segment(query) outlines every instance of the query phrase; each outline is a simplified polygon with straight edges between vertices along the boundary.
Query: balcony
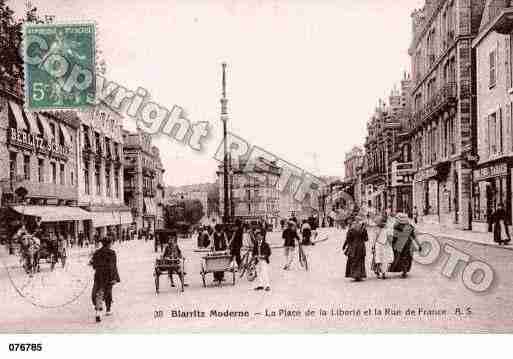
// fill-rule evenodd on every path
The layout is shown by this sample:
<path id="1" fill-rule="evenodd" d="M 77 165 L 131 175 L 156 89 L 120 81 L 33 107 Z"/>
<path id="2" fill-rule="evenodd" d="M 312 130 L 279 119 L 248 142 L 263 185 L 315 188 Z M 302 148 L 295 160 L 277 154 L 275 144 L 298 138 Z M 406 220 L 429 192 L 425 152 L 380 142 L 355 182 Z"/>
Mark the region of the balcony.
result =
<path id="1" fill-rule="evenodd" d="M 448 83 L 432 96 L 430 100 L 419 110 L 415 112 L 412 116 L 414 127 L 417 128 L 423 125 L 424 122 L 438 115 L 442 111 L 446 110 L 448 108 L 455 106 L 457 99 L 457 83 Z"/>

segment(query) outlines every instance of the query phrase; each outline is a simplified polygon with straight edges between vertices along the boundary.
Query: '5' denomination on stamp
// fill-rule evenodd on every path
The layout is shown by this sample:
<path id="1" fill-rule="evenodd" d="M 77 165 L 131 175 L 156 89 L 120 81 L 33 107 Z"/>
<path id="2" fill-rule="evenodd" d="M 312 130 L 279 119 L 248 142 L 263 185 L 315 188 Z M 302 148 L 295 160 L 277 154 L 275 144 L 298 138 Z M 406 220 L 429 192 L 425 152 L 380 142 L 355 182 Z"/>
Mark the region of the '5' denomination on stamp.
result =
<path id="1" fill-rule="evenodd" d="M 23 37 L 24 44 L 23 51 L 23 57 L 25 69 L 25 105 L 28 110 L 45 110 L 85 108 L 94 104 L 96 86 L 95 82 L 96 28 L 94 23 L 60 24 L 37 24 L 25 23 Z"/>

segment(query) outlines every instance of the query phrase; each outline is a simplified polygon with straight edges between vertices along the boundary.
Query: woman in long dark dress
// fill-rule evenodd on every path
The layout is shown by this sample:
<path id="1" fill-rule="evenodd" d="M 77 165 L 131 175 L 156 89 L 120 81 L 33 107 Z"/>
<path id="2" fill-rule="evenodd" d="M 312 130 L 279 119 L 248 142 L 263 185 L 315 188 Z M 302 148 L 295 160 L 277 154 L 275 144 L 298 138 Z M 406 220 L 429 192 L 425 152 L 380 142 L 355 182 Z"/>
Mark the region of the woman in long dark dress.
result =
<path id="1" fill-rule="evenodd" d="M 343 247 L 344 252 L 347 256 L 346 271 L 345 276 L 348 278 L 352 278 L 356 281 L 360 281 L 364 278 L 366 278 L 365 262 L 366 250 L 366 242 L 368 239 L 368 234 L 364 222 L 358 217 L 348 231 L 346 237 Z"/>
<path id="2" fill-rule="evenodd" d="M 413 255 L 413 251 L 422 249 L 416 238 L 414 225 L 411 225 L 406 214 L 401 213 L 397 215 L 397 222 L 394 227 L 394 236 L 392 245 L 394 254 L 394 260 L 388 272 L 397 273 L 401 273 L 401 277 L 406 278 L 412 266 Z"/>
<path id="3" fill-rule="evenodd" d="M 215 251 L 226 251 L 228 247 L 227 245 L 227 241 L 226 236 L 220 224 L 215 225 L 215 230 L 212 237 L 213 237 L 212 250 Z M 220 284 L 223 280 L 224 282 L 224 271 L 220 271 L 218 272 L 214 272 L 213 277 L 214 275 L 214 281 L 219 283 L 217 284 Z"/>
<path id="4" fill-rule="evenodd" d="M 494 237 L 494 241 L 500 245 L 505 244 L 503 245 L 508 245 L 510 241 L 510 236 L 507 223 L 507 214 L 502 203 L 499 203 L 495 212 L 492 216 L 493 230 Z"/>

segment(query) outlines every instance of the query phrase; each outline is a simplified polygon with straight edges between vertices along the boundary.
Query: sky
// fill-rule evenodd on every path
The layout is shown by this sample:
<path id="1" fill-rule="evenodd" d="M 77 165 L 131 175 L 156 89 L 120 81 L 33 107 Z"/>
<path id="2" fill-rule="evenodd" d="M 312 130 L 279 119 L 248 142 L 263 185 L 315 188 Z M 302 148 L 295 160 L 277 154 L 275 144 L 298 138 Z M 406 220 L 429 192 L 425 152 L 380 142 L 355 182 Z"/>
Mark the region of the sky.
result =
<path id="1" fill-rule="evenodd" d="M 222 140 L 222 124 L 219 118 L 221 87 L 221 62 L 228 62 L 227 89 L 229 116 L 229 131 L 266 150 L 317 175 L 344 176 L 344 155 L 355 145 L 362 146 L 366 132 L 366 124 L 380 98 L 386 99 L 394 85 L 398 85 L 405 71 L 411 69 L 407 50 L 411 36 L 411 11 L 423 5 L 423 0 L 291 0 L 287 1 L 265 0 L 180 0 L 113 0 L 106 2 L 102 0 L 30 0 L 41 14 L 55 15 L 55 21 L 76 21 L 95 20 L 98 25 L 98 46 L 107 64 L 107 78 L 133 90 L 142 87 L 149 91 L 153 100 L 170 109 L 175 105 L 183 107 L 192 122 L 209 121 L 213 135 L 204 143 L 205 151 L 198 153 L 166 136 L 156 136 L 153 141 L 160 149 L 165 171 L 164 181 L 170 186 L 214 181 L 217 162 L 212 158 Z M 8 3 L 20 17 L 23 13 L 26 1 L 12 0 Z M 124 124 L 129 130 L 135 130 L 135 122 L 127 117 Z"/>

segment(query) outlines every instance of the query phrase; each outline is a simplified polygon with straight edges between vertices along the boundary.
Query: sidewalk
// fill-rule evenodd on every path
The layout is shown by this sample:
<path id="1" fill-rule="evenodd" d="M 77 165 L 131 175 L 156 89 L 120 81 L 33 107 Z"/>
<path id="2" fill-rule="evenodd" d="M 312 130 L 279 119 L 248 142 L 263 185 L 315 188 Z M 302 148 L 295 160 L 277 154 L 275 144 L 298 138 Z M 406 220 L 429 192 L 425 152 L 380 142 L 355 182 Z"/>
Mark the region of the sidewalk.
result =
<path id="1" fill-rule="evenodd" d="M 496 247 L 507 250 L 513 250 L 513 245 L 505 246 L 500 246 L 493 241 L 493 234 L 491 233 L 474 232 L 474 231 L 454 229 L 434 224 L 424 223 L 420 223 L 415 225 L 418 233 L 427 233 L 439 237 L 448 239 L 473 243 L 492 247 Z"/>

